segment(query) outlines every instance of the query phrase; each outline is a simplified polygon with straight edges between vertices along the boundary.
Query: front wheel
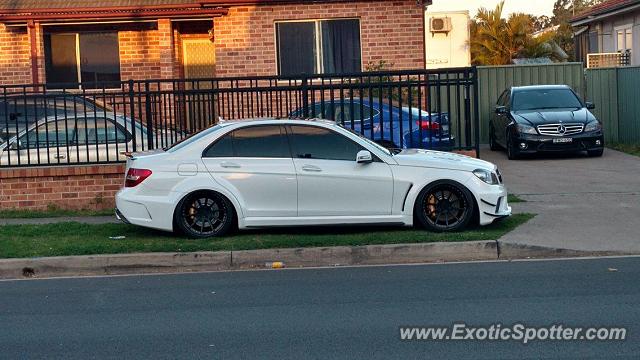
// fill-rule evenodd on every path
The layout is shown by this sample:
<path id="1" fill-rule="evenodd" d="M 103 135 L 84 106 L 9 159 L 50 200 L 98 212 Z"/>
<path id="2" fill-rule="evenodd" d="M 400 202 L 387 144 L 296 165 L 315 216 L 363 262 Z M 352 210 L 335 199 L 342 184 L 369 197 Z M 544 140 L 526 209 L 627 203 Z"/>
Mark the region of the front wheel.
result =
<path id="1" fill-rule="evenodd" d="M 420 223 L 427 229 L 432 231 L 441 232 L 456 231 L 464 229 L 469 223 L 473 216 L 475 206 L 472 195 L 469 190 L 457 182 L 451 181 L 439 181 L 430 185 L 423 190 L 418 197 L 415 206 L 415 213 Z"/>
<path id="2" fill-rule="evenodd" d="M 180 231 L 192 238 L 204 238 L 222 236 L 228 232 L 233 225 L 234 219 L 233 205 L 226 198 L 219 194 L 212 192 L 199 192 L 190 195 L 183 199 L 178 205 L 175 215 L 175 224 Z"/>
<path id="3" fill-rule="evenodd" d="M 506 148 L 508 160 L 517 160 L 519 157 L 518 150 L 515 149 L 515 145 L 513 142 L 512 137 L 510 133 L 508 133 L 506 137 L 507 137 Z"/>
<path id="4" fill-rule="evenodd" d="M 494 130 L 493 128 L 490 128 L 489 138 L 490 148 L 491 151 L 496 151 L 500 150 L 500 146 L 497 143 L 495 139 Z"/>

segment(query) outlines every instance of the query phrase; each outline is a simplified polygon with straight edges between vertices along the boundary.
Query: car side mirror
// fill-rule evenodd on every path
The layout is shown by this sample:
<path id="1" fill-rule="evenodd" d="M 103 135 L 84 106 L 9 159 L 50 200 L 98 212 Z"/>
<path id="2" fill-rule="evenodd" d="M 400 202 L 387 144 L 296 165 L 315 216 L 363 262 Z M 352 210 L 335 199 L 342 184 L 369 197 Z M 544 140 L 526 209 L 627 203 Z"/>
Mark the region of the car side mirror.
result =
<path id="1" fill-rule="evenodd" d="M 507 112 L 507 108 L 504 106 L 496 106 L 495 111 L 496 114 L 506 114 Z"/>
<path id="2" fill-rule="evenodd" d="M 18 141 L 14 141 L 16 142 L 11 143 L 8 148 L 10 150 L 19 150 L 20 146 L 20 142 Z"/>
<path id="3" fill-rule="evenodd" d="M 373 158 L 372 153 L 366 150 L 362 150 L 357 153 L 356 162 L 359 164 L 366 164 L 371 163 L 373 162 Z"/>
<path id="4" fill-rule="evenodd" d="M 591 102 L 585 102 L 585 105 L 588 110 L 592 110 L 596 108 L 595 104 Z"/>

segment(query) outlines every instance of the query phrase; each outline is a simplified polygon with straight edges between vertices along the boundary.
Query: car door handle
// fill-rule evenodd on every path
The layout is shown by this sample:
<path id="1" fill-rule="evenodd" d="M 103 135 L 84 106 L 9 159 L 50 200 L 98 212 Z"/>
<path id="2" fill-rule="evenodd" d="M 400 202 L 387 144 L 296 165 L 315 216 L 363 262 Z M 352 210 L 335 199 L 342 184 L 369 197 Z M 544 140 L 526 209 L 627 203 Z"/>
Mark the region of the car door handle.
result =
<path id="1" fill-rule="evenodd" d="M 64 155 L 56 155 L 55 157 L 54 155 L 54 159 L 58 159 L 58 160 L 62 159 L 66 159 L 66 156 Z"/>
<path id="2" fill-rule="evenodd" d="M 303 165 L 302 168 L 303 171 L 312 172 L 321 172 L 322 170 L 322 169 L 316 166 L 312 165 Z"/>
<path id="3" fill-rule="evenodd" d="M 228 162 L 225 161 L 220 164 L 221 167 L 226 168 L 238 168 L 242 167 L 240 165 L 236 163 Z"/>

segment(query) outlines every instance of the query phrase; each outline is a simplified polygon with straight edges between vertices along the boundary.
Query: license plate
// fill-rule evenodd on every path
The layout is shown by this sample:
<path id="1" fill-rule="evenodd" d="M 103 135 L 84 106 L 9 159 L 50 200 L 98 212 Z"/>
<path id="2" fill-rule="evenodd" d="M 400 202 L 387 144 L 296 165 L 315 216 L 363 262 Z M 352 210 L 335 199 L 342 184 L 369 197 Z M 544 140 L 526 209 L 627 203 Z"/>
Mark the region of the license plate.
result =
<path id="1" fill-rule="evenodd" d="M 571 143 L 573 140 L 573 138 L 555 138 L 554 140 L 553 138 L 553 143 Z"/>

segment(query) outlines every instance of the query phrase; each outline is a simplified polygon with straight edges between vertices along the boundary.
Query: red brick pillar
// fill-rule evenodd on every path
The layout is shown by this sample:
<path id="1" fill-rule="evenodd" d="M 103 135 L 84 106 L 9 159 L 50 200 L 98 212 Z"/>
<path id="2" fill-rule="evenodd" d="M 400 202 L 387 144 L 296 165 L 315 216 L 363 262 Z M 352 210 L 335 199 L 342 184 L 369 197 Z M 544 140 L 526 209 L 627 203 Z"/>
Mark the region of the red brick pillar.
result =
<path id="1" fill-rule="evenodd" d="M 175 63 L 175 54 L 174 35 L 171 19 L 159 19 L 158 22 L 159 46 L 160 54 L 160 74 L 162 79 L 172 79 L 177 77 L 177 73 Z"/>
<path id="2" fill-rule="evenodd" d="M 30 48 L 31 70 L 31 83 L 45 83 L 45 70 L 44 66 L 45 62 L 44 55 L 44 45 L 43 30 L 41 25 L 39 22 L 29 21 L 27 28 Z"/>

